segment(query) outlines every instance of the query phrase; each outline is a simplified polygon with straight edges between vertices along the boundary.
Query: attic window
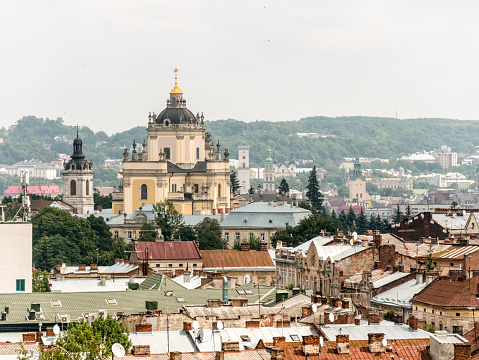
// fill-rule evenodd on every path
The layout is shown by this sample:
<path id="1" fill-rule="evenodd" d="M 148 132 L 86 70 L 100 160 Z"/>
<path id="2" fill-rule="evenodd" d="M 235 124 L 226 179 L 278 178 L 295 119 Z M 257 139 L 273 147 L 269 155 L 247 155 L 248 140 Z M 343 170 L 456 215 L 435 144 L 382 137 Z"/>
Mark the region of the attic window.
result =
<path id="1" fill-rule="evenodd" d="M 244 223 L 247 223 L 247 220 L 245 218 Z"/>
<path id="2" fill-rule="evenodd" d="M 242 335 L 239 337 L 243 340 L 242 341 L 246 342 L 250 342 L 250 339 L 248 335 Z"/>
<path id="3" fill-rule="evenodd" d="M 272 220 L 270 218 L 269 223 L 272 223 Z"/>
<path id="4" fill-rule="evenodd" d="M 290 337 L 291 337 L 292 341 L 297 342 L 301 341 L 300 340 L 299 336 L 295 334 L 291 334 Z"/>
<path id="5" fill-rule="evenodd" d="M 185 302 L 185 299 L 182 297 L 178 297 L 176 298 L 178 302 Z"/>
<path id="6" fill-rule="evenodd" d="M 114 299 L 106 299 L 107 304 L 110 305 L 117 305 L 117 301 Z"/>
<path id="7" fill-rule="evenodd" d="M 169 297 L 173 295 L 173 291 L 169 290 L 168 289 L 165 293 L 165 296 Z"/>
<path id="8" fill-rule="evenodd" d="M 61 307 L 62 305 L 60 301 L 58 300 L 52 300 L 50 301 L 52 306 L 55 307 Z"/>

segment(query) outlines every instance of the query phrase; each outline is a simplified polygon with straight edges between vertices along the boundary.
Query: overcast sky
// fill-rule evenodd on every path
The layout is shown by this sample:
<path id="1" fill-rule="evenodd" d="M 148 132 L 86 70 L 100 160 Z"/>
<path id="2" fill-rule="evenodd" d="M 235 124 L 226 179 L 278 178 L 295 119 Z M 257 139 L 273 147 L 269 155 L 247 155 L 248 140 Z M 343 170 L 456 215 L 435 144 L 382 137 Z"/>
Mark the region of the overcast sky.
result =
<path id="1" fill-rule="evenodd" d="M 194 113 L 203 112 L 207 120 L 232 118 L 245 121 L 264 120 L 295 120 L 309 116 L 347 116 L 356 115 L 395 117 L 397 112 L 399 118 L 440 117 L 463 119 L 479 119 L 478 89 L 479 83 L 479 1 L 318 1 L 244 1 L 144 1 L 140 0 L 12 1 L 0 2 L 0 126 L 9 126 L 24 115 L 53 118 L 62 117 L 67 125 L 79 124 L 112 133 L 147 124 L 148 111 L 159 112 L 165 107 L 169 92 L 174 85 L 174 68 L 178 67 L 179 86 L 183 91 L 188 107 Z"/>

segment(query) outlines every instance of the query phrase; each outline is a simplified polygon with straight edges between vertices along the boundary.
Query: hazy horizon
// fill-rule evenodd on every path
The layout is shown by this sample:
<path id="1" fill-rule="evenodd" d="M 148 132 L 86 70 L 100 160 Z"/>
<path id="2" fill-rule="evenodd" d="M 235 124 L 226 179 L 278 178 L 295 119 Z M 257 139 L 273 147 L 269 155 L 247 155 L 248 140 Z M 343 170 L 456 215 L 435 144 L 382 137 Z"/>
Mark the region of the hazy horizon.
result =
<path id="1" fill-rule="evenodd" d="M 476 45 L 479 25 L 475 18 L 479 4 L 472 1 L 453 3 L 441 1 L 343 1 L 339 2 L 313 1 L 244 1 L 240 2 L 204 1 L 161 2 L 153 1 L 38 1 L 23 1 L 0 4 L 3 55 L 0 59 L 1 96 L 4 101 L 0 118 L 0 126 L 7 128 L 21 117 L 30 115 L 53 119 L 61 117 L 68 126 L 77 124 L 110 134 L 123 131 L 136 126 L 147 126 L 149 112 L 162 112 L 174 81 L 173 68 L 178 67 L 178 85 L 183 91 L 189 109 L 194 113 L 203 112 L 207 120 L 233 119 L 249 122 L 257 120 L 276 121 L 292 121 L 311 116 L 341 117 L 350 116 L 389 117 L 403 119 L 420 118 L 479 119 L 479 109 L 475 105 L 479 71 L 477 64 L 479 49 Z"/>

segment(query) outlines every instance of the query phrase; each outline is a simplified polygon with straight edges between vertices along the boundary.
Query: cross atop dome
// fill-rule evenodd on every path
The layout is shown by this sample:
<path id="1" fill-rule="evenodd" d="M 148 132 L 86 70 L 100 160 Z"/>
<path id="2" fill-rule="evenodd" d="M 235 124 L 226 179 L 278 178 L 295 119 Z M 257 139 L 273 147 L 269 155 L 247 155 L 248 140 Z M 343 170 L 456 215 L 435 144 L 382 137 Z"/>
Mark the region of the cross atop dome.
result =
<path id="1" fill-rule="evenodd" d="M 179 71 L 176 67 L 173 71 L 175 72 L 175 85 L 173 89 L 171 90 L 170 94 L 182 94 L 182 92 L 180 88 L 178 87 L 177 82 L 177 72 Z"/>

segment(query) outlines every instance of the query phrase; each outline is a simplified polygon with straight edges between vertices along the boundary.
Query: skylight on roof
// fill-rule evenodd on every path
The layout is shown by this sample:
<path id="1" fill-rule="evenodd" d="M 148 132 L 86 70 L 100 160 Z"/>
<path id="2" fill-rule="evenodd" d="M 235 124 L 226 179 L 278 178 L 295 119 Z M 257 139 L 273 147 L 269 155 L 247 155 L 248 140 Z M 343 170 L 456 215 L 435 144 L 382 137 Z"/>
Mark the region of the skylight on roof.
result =
<path id="1" fill-rule="evenodd" d="M 107 304 L 110 305 L 117 305 L 117 301 L 114 299 L 106 299 Z"/>
<path id="2" fill-rule="evenodd" d="M 173 295 L 173 291 L 169 290 L 168 289 L 165 293 L 165 296 L 169 297 Z"/>
<path id="3" fill-rule="evenodd" d="M 295 334 L 291 334 L 290 337 L 291 337 L 292 341 L 297 342 L 301 341 L 300 340 L 299 336 Z"/>
<path id="4" fill-rule="evenodd" d="M 242 335 L 239 337 L 243 340 L 242 341 L 246 342 L 250 342 L 250 339 L 248 335 Z"/>
<path id="5" fill-rule="evenodd" d="M 61 300 L 52 300 L 50 301 L 52 306 L 55 307 L 61 307 L 62 305 L 60 301 Z"/>
<path id="6" fill-rule="evenodd" d="M 251 290 L 244 290 L 244 293 L 247 295 L 253 295 L 253 291 Z"/>
<path id="7" fill-rule="evenodd" d="M 238 291 L 237 289 L 237 293 L 240 295 L 242 295 L 246 294 L 245 290 L 243 290 L 239 289 Z"/>
<path id="8" fill-rule="evenodd" d="M 185 299 L 182 297 L 178 297 L 176 298 L 178 302 L 185 302 Z"/>

